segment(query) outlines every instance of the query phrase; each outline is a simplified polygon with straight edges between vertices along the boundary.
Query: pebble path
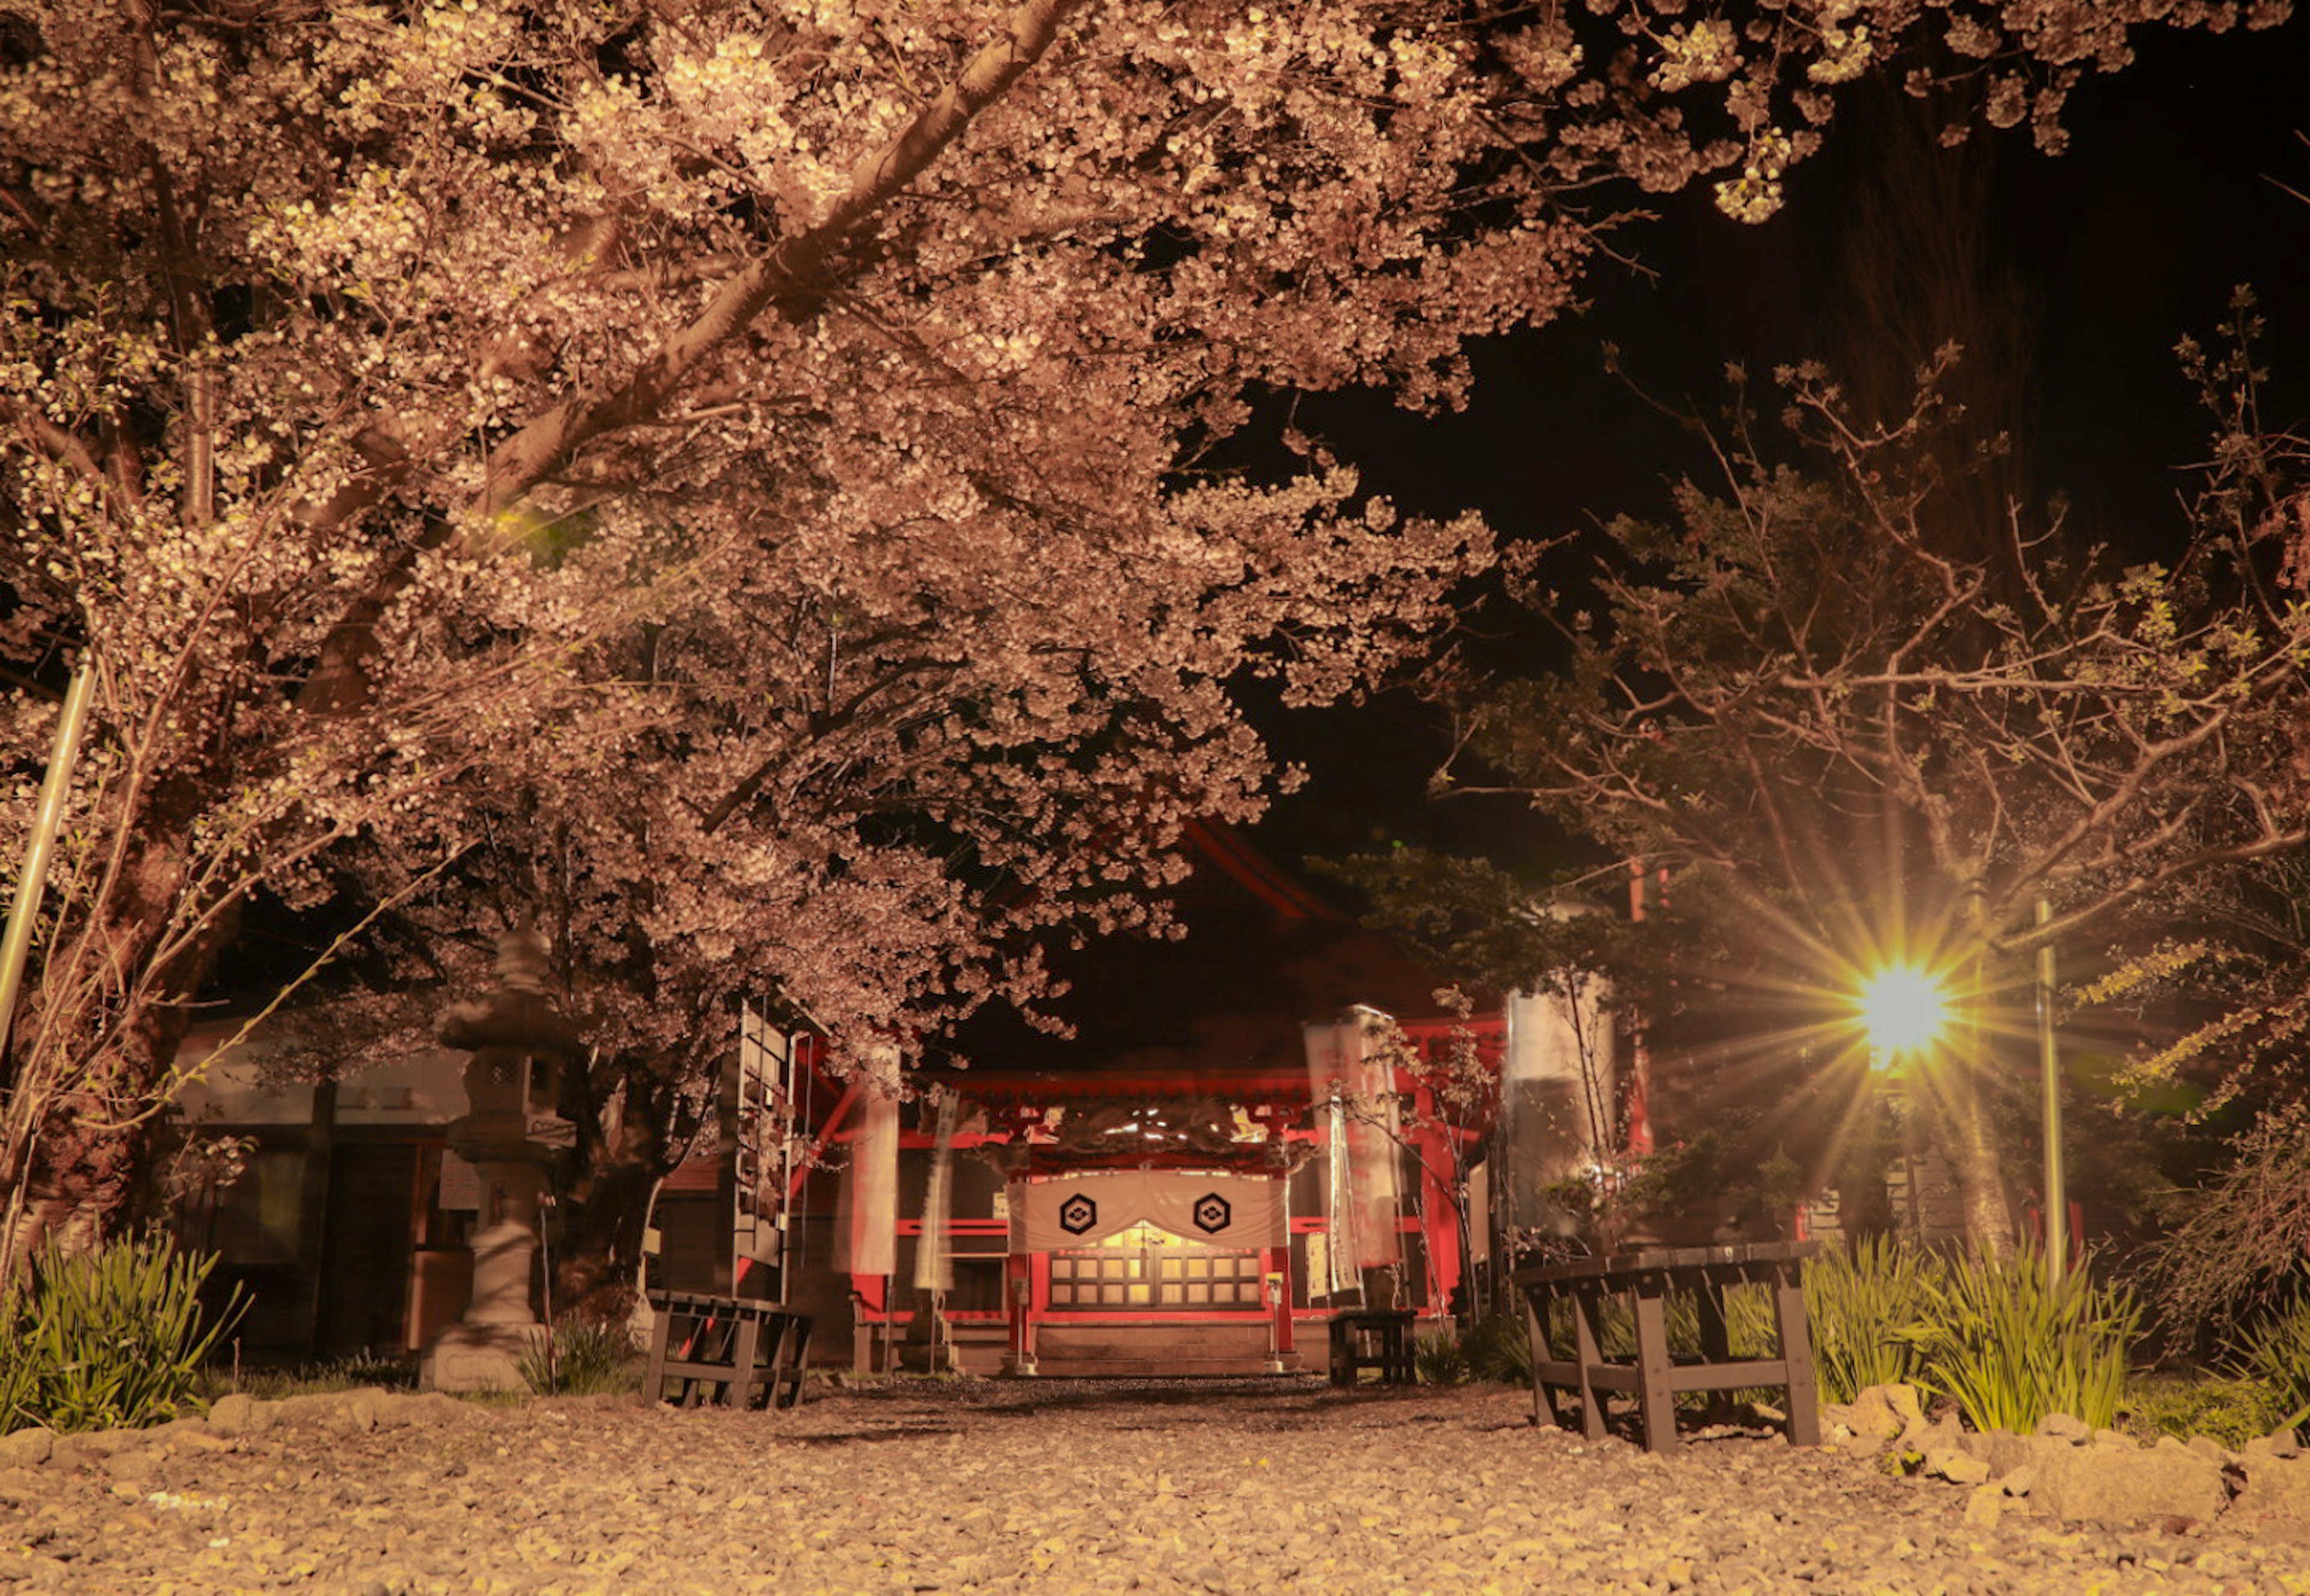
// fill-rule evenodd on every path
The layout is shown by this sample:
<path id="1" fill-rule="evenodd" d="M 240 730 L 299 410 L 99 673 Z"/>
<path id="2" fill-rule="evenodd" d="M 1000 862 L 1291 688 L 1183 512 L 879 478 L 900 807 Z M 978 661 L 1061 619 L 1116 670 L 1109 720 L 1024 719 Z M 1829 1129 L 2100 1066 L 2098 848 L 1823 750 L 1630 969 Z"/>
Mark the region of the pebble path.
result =
<path id="1" fill-rule="evenodd" d="M 509 1408 L 406 1398 L 319 1409 L 257 1432 L 92 1454 L 69 1444 L 44 1465 L 0 1470 L 0 1590 L 207 1593 L 291 1591 L 335 1596 L 817 1593 L 1009 1592 L 1648 1593 L 1852 1596 L 2189 1593 L 2310 1596 L 2310 1544 L 2210 1526 L 2177 1532 L 2057 1524 L 2017 1505 L 1989 1528 L 1966 1522 L 1967 1492 L 1757 1432 L 1711 1433 L 1667 1458 L 1530 1425 L 1528 1396 L 1502 1387 L 1345 1394 L 1310 1381 L 1037 1383 L 911 1381 L 819 1395 L 788 1414 L 645 1409 L 633 1397 L 557 1399 Z"/>

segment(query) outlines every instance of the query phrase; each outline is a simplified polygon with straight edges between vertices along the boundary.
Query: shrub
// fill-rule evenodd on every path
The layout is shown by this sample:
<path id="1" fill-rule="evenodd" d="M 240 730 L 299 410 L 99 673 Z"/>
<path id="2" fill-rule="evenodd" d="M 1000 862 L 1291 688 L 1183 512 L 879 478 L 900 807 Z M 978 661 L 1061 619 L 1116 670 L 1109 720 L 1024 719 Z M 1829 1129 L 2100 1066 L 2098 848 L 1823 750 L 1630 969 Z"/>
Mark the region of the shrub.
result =
<path id="1" fill-rule="evenodd" d="M 1477 1322 L 1468 1331 L 1463 1341 L 1472 1377 L 1482 1380 L 1528 1385 L 1532 1380 L 1533 1364 L 1524 1315 L 1521 1311 L 1497 1313 Z"/>
<path id="2" fill-rule="evenodd" d="M 2178 1200 L 2172 1227 L 2148 1249 L 2145 1283 L 2157 1304 L 2158 1323 L 2180 1347 L 2201 1350 L 2205 1340 L 2228 1340 L 2239 1324 L 2282 1307 L 2300 1287 L 2300 1262 L 2310 1249 L 2310 1106 L 2297 1105 L 2267 1113 L 2233 1143 L 2233 1158 L 2216 1178 Z"/>
<path id="3" fill-rule="evenodd" d="M 1466 1383 L 1472 1375 L 1464 1343 L 1465 1339 L 1447 1329 L 1439 1334 L 1420 1338 L 1414 1347 L 1414 1363 L 1419 1381 L 1424 1384 L 1457 1384 Z"/>
<path id="4" fill-rule="evenodd" d="M 1923 1323 L 1946 1281 L 1948 1264 L 1942 1257 L 1904 1240 L 1875 1236 L 1846 1249 L 1830 1248 L 1806 1269 L 1804 1284 L 1809 1323 L 1821 1395 L 1828 1401 L 1849 1402 L 1869 1386 L 1916 1380 L 1920 1359 L 1919 1345 L 1903 1332 Z"/>
<path id="5" fill-rule="evenodd" d="M 1634 1323 L 1624 1298 L 1617 1294 L 1604 1298 L 1599 1305 L 1595 1326 L 1600 1353 L 1609 1358 L 1629 1358 L 1635 1356 Z M 1559 1357 L 1569 1357 L 1575 1343 L 1571 1302 L 1559 1297 L 1548 1304 L 1546 1330 L 1550 1344 Z M 1685 1350 L 1674 1307 L 1671 1308 L 1668 1325 L 1672 1349 Z"/>
<path id="6" fill-rule="evenodd" d="M 1967 1257 L 1952 1260 L 1930 1294 L 1924 1320 L 1898 1331 L 1918 1350 L 1920 1386 L 1954 1399 L 1973 1427 L 2029 1432 L 2048 1413 L 2063 1411 L 2098 1427 L 2114 1424 L 2123 1392 L 2128 1359 L 2141 1314 L 2130 1289 L 2099 1288 L 2082 1266 L 2053 1283 L 2036 1248 L 2023 1248 L 2007 1259 Z"/>
<path id="7" fill-rule="evenodd" d="M 1773 1356 L 1779 1345 L 1778 1330 L 1772 1290 L 1764 1285 L 1741 1285 L 1727 1291 L 1724 1297 L 1729 1350 L 1735 1357 L 1765 1357 Z M 1695 1332 L 1698 1336 L 1698 1311 L 1695 1307 Z"/>
<path id="8" fill-rule="evenodd" d="M 1766 1357 L 1778 1342 L 1770 1297 L 1761 1288 L 1738 1287 L 1726 1293 L 1725 1301 L 1729 1349 L 1738 1357 Z M 1627 1299 L 1617 1294 L 1604 1297 L 1598 1305 L 1596 1330 L 1599 1350 L 1607 1358 L 1626 1360 L 1636 1357 L 1635 1324 Z M 1667 1296 L 1663 1308 L 1664 1330 L 1672 1356 L 1690 1357 L 1699 1351 L 1701 1340 L 1698 1298 L 1689 1291 L 1675 1291 Z M 1549 1336 L 1560 1356 L 1569 1357 L 1574 1342 L 1570 1302 L 1559 1297 L 1550 1304 Z M 1520 1380 L 1530 1380 L 1529 1346 L 1520 1316 L 1503 1322 L 1513 1326 Z"/>
<path id="9" fill-rule="evenodd" d="M 202 1407 L 195 1390 L 200 1366 L 217 1340 L 237 1322 L 247 1303 L 237 1288 L 214 1323 L 204 1326 L 197 1293 L 216 1262 L 214 1256 L 181 1253 L 168 1236 L 109 1241 L 91 1252 L 66 1254 L 50 1245 L 33 1261 L 28 1279 L 0 1304 L 6 1344 L 0 1348 L 0 1395 L 7 1403 L 0 1426 L 11 1430 L 39 1423 L 61 1431 L 144 1427 Z"/>
<path id="10" fill-rule="evenodd" d="M 2147 1439 L 2167 1434 L 2182 1438 L 2202 1435 L 2234 1449 L 2278 1427 L 2289 1410 L 2274 1388 L 2260 1379 L 2235 1376 L 2226 1377 L 2189 1375 L 2148 1375 L 2130 1382 L 2123 1406 L 2123 1427 Z"/>
<path id="11" fill-rule="evenodd" d="M 1422 1383 L 1455 1384 L 1474 1381 L 1530 1384 L 1532 1363 L 1524 1319 L 1520 1313 L 1499 1313 L 1486 1317 L 1456 1332 L 1447 1327 L 1420 1340 L 1414 1349 L 1415 1368 Z"/>
<path id="12" fill-rule="evenodd" d="M 519 1369 L 531 1390 L 543 1394 L 598 1394 L 638 1392 L 640 1383 L 639 1356 L 626 1325 L 590 1317 L 568 1317 L 553 1325 L 550 1365 L 544 1340 L 537 1343 L 520 1359 Z"/>
<path id="13" fill-rule="evenodd" d="M 2310 1418 L 2310 1301 L 2298 1297 L 2251 1322 L 2231 1342 L 2231 1355 L 2222 1366 L 2233 1378 L 2258 1382 L 2270 1392 L 2276 1411 L 2260 1434 L 2280 1427 L 2296 1427 Z"/>

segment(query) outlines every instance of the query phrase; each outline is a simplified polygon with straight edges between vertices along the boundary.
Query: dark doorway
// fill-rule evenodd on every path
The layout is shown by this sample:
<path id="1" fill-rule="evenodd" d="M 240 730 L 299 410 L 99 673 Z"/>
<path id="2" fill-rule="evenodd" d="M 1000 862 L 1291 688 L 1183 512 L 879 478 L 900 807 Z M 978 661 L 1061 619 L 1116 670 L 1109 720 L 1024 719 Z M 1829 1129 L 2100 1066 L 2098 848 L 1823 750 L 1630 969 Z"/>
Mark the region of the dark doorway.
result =
<path id="1" fill-rule="evenodd" d="M 334 1150 L 322 1262 L 322 1300 L 316 1337 L 316 1354 L 332 1356 L 371 1349 L 390 1351 L 403 1347 L 412 1249 L 412 1226 L 419 1149 L 410 1144 L 372 1145 L 340 1143 Z"/>

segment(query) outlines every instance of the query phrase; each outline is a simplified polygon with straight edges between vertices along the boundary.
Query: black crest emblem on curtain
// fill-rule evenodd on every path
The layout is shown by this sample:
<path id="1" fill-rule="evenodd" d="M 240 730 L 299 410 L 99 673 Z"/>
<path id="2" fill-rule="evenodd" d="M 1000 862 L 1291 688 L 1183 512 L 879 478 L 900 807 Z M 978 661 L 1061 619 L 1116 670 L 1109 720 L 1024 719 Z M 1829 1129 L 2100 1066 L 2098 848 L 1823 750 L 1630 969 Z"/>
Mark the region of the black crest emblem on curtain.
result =
<path id="1" fill-rule="evenodd" d="M 1205 1194 L 1197 1200 L 1193 1210 L 1193 1219 L 1198 1228 L 1208 1234 L 1216 1234 L 1228 1228 L 1232 1219 L 1231 1207 L 1227 1199 L 1216 1191 Z"/>
<path id="2" fill-rule="evenodd" d="M 1085 1194 L 1078 1193 L 1068 1198 L 1058 1210 L 1060 1227 L 1072 1236 L 1082 1236 L 1095 1227 L 1098 1221 L 1097 1203 Z"/>

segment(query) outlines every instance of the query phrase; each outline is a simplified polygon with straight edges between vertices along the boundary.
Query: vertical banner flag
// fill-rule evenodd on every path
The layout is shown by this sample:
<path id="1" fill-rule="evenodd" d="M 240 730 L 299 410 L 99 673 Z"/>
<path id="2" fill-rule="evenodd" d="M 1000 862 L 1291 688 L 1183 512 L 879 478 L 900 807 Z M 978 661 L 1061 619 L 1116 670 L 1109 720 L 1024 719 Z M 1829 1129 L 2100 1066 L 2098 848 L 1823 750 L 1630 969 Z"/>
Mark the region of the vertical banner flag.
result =
<path id="1" fill-rule="evenodd" d="M 1392 1060 L 1382 1044 L 1390 1019 L 1377 1011 L 1357 1005 L 1334 1022 L 1303 1026 L 1311 1089 L 1326 1140 L 1326 1214 L 1331 1236 L 1327 1254 L 1335 1290 L 1348 1289 L 1361 1270 L 1401 1262 L 1397 1144 L 1400 1115 Z"/>
<path id="2" fill-rule="evenodd" d="M 837 1221 L 837 1268 L 858 1276 L 889 1276 L 894 1272 L 899 1139 L 899 1050 L 894 1043 L 881 1041 L 871 1045 L 860 1072 L 856 1125 L 841 1179 Z"/>
<path id="3" fill-rule="evenodd" d="M 1615 1125 L 1620 1115 L 1611 987 L 1601 977 L 1581 974 L 1551 991 L 1511 993 L 1503 1000 L 1502 1134 L 1518 1160 L 1517 1186 L 1533 1191 L 1585 1175 L 1616 1150 Z M 1529 1214 L 1519 1214 L 1517 1223 L 1532 1223 Z"/>
<path id="4" fill-rule="evenodd" d="M 952 1140 L 955 1133 L 960 1097 L 952 1089 L 937 1089 L 934 1160 L 929 1175 L 915 1260 L 914 1284 L 917 1289 L 945 1293 L 953 1288 L 952 1240 L 951 1234 Z"/>

